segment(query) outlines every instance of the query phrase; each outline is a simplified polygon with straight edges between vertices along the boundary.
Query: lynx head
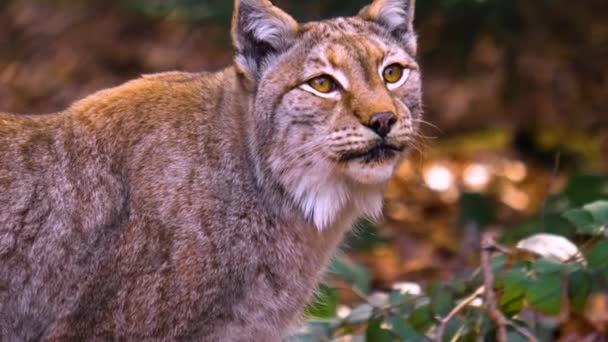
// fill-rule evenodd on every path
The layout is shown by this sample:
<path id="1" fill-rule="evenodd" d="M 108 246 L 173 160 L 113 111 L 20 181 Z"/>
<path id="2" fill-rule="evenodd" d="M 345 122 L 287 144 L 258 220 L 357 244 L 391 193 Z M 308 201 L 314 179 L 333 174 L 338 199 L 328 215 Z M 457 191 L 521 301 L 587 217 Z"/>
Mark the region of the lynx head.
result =
<path id="1" fill-rule="evenodd" d="M 301 24 L 266 0 L 236 0 L 232 34 L 237 53 L 234 64 L 253 94 L 250 135 L 252 152 L 257 160 L 257 177 L 278 183 L 320 230 L 330 226 L 350 204 L 366 215 L 379 215 L 382 203 L 381 195 L 384 186 L 415 135 L 421 113 L 420 71 L 416 59 L 416 36 L 413 29 L 414 0 L 376 0 L 355 16 Z"/>

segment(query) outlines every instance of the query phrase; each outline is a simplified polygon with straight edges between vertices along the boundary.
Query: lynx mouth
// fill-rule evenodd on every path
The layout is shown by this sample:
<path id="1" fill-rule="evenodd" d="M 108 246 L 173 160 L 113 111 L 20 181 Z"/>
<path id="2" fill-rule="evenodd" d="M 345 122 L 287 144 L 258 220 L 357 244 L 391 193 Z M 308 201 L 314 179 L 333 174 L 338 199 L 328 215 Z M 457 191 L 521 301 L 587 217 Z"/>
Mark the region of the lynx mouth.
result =
<path id="1" fill-rule="evenodd" d="M 404 150 L 404 147 L 400 147 L 389 143 L 385 141 L 381 141 L 372 147 L 366 150 L 362 151 L 358 151 L 348 152 L 342 155 L 340 159 L 341 162 L 349 162 L 355 160 L 360 160 L 366 163 L 373 162 L 381 162 L 389 160 L 395 158 L 398 154 Z"/>

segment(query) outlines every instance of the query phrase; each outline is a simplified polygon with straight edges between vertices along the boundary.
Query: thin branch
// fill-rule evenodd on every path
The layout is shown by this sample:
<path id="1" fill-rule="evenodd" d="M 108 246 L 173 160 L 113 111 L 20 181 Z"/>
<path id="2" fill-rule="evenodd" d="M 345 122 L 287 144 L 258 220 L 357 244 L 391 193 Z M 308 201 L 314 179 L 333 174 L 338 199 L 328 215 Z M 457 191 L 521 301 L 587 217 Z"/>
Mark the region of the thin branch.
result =
<path id="1" fill-rule="evenodd" d="M 373 307 L 375 311 L 374 312 L 379 315 L 383 315 L 387 313 L 392 313 L 394 309 L 396 309 L 402 306 L 410 304 L 421 298 L 417 295 L 411 295 L 400 302 L 388 305 L 379 306 L 375 303 L 369 300 L 368 296 L 354 286 L 350 287 L 343 286 L 339 286 L 336 288 L 343 290 L 347 290 L 351 291 L 358 297 L 366 303 Z"/>
<path id="2" fill-rule="evenodd" d="M 379 314 L 382 315 L 389 314 L 393 314 L 396 312 L 393 310 L 397 309 L 402 306 L 408 305 L 417 301 L 421 297 L 417 296 L 413 296 L 413 295 L 398 303 L 394 304 L 381 308 L 377 308 Z"/>
<path id="3" fill-rule="evenodd" d="M 344 289 L 350 290 L 358 297 L 373 307 L 377 306 L 375 304 L 370 301 L 367 295 L 360 290 L 355 286 L 354 285 L 349 288 L 348 287 L 344 287 Z"/>
<path id="4" fill-rule="evenodd" d="M 507 324 L 515 330 L 521 335 L 528 339 L 529 342 L 538 342 L 538 339 L 526 328 L 518 325 L 511 321 L 510 320 Z"/>
<path id="5" fill-rule="evenodd" d="M 434 342 L 442 342 L 445 329 L 447 324 L 453 317 L 459 313 L 465 308 L 471 304 L 476 298 L 484 292 L 484 286 L 480 286 L 473 294 L 461 301 L 448 315 L 443 318 L 439 318 L 439 326 L 437 327 L 437 331 L 435 335 Z"/>
<path id="6" fill-rule="evenodd" d="M 538 342 L 538 339 L 527 329 L 516 324 L 505 317 L 503 313 L 499 309 L 497 303 L 496 295 L 493 288 L 494 280 L 494 276 L 491 265 L 491 254 L 493 250 L 501 250 L 504 248 L 497 248 L 498 246 L 492 233 L 485 233 L 482 237 L 481 246 L 482 250 L 481 255 L 481 265 L 484 277 L 485 300 L 488 313 L 489 316 L 495 323 L 497 331 L 497 342 L 507 342 L 507 327 L 511 327 L 520 334 L 528 339 L 529 342 Z"/>
<path id="7" fill-rule="evenodd" d="M 500 244 L 494 240 L 490 242 L 491 244 L 487 246 L 490 250 L 494 249 L 497 251 L 506 255 L 512 255 L 513 253 L 513 251 L 507 247 Z"/>
<path id="8" fill-rule="evenodd" d="M 495 243 L 494 235 L 490 233 L 484 233 L 481 242 L 481 265 L 483 272 L 485 295 L 485 302 L 489 317 L 495 322 L 497 333 L 497 342 L 507 342 L 507 326 L 509 323 L 508 319 L 506 318 L 498 308 L 496 296 L 493 288 L 494 280 L 494 276 L 491 265 L 491 251 Z"/>

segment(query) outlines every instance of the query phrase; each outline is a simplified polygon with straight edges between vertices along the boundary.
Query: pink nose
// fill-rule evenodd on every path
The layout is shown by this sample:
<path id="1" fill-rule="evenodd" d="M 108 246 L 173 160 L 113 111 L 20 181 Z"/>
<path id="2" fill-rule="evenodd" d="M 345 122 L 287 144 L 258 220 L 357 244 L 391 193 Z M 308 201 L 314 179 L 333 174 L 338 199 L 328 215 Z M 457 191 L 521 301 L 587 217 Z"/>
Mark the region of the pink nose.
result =
<path id="1" fill-rule="evenodd" d="M 381 137 L 386 137 L 390 132 L 393 126 L 397 121 L 394 113 L 390 112 L 381 112 L 373 114 L 370 120 L 368 126 L 370 128 L 377 134 Z"/>

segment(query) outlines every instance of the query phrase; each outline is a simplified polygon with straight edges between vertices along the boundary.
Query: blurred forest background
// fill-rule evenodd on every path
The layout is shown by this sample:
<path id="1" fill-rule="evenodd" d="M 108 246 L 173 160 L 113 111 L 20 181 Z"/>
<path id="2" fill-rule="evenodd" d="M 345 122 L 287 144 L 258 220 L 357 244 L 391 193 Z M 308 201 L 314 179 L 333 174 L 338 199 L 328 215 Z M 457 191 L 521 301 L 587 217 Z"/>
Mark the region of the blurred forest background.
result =
<path id="1" fill-rule="evenodd" d="M 435 281 L 468 275 L 479 265 L 480 235 L 487 230 L 499 232 L 503 243 L 510 244 L 537 231 L 555 233 L 577 239 L 573 228 L 559 215 L 567 208 L 608 197 L 608 61 L 608 7 L 605 0 L 418 0 L 416 21 L 424 79 L 426 119 L 424 146 L 402 165 L 386 191 L 386 220 L 379 224 L 363 223 L 358 234 L 345 245 L 346 260 L 364 268 L 371 289 L 388 290 L 405 281 L 427 286 Z M 230 63 L 232 55 L 229 28 L 233 2 L 223 0 L 0 0 L 0 110 L 21 113 L 43 113 L 61 110 L 75 100 L 100 89 L 113 86 L 144 73 L 171 70 L 197 71 L 218 69 Z M 368 0 L 278 1 L 274 2 L 302 21 L 356 13 Z M 340 302 L 347 305 L 361 299 L 352 291 L 339 291 Z M 562 326 L 560 337 L 582 330 Z"/>

